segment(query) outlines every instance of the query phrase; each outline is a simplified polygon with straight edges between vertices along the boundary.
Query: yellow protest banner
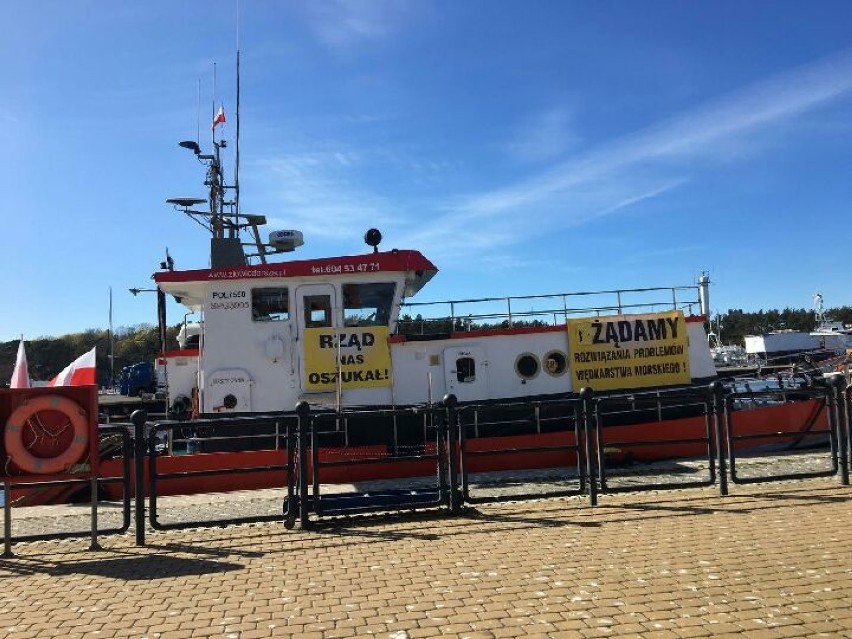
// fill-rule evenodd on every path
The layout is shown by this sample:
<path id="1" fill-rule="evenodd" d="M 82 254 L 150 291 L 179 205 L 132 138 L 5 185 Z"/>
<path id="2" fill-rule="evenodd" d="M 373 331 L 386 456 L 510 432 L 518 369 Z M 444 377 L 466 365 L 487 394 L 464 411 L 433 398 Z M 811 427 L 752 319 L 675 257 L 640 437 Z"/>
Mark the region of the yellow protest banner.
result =
<path id="1" fill-rule="evenodd" d="M 387 327 L 367 327 L 334 329 L 326 328 L 306 328 L 304 334 L 305 389 L 309 391 L 334 391 L 337 387 L 337 376 L 339 370 L 342 389 L 386 387 L 391 386 L 391 362 Z"/>
<path id="2" fill-rule="evenodd" d="M 686 324 L 682 311 L 662 313 L 574 319 L 567 322 L 573 388 L 577 390 L 585 386 L 598 390 L 611 390 L 687 384 L 691 381 L 689 366 L 688 341 Z"/>

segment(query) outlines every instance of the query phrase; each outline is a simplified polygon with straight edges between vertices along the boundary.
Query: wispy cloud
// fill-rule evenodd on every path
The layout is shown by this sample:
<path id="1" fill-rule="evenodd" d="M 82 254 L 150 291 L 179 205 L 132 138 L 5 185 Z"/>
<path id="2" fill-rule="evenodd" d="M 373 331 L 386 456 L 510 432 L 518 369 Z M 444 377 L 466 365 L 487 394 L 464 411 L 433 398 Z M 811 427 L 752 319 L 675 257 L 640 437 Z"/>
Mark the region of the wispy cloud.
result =
<path id="1" fill-rule="evenodd" d="M 270 195 L 286 213 L 286 220 L 271 219 L 272 224 L 282 223 L 300 229 L 311 236 L 341 240 L 352 239 L 352 224 L 357 222 L 366 228 L 373 226 L 392 227 L 397 220 L 393 214 L 397 207 L 386 198 L 354 186 L 349 175 L 361 162 L 361 158 L 357 153 L 345 151 L 297 154 L 261 162 L 266 171 L 276 177 L 273 183 L 285 185 Z"/>
<path id="2" fill-rule="evenodd" d="M 483 238 L 491 238 L 495 250 L 508 242 L 517 242 L 559 226 L 573 226 L 664 195 L 689 180 L 695 180 L 700 170 L 718 163 L 742 159 L 745 139 L 752 154 L 768 141 L 758 136 L 798 116 L 848 94 L 852 88 L 852 51 L 843 53 L 790 71 L 635 133 L 596 147 L 515 184 L 459 198 L 448 207 L 453 211 L 432 221 L 430 231 L 416 233 L 411 236 L 437 248 L 460 245 L 471 239 L 482 247 Z M 535 218 L 535 224 L 518 223 L 525 219 Z M 510 236 L 503 232 L 508 226 L 514 230 Z"/>
<path id="3" fill-rule="evenodd" d="M 18 123 L 19 119 L 10 111 L 8 111 L 0 107 L 0 125 L 13 125 Z"/>
<path id="4" fill-rule="evenodd" d="M 445 206 L 449 211 L 440 215 L 430 215 L 428 224 L 408 225 L 408 231 L 398 243 L 426 251 L 435 259 L 440 260 L 476 252 L 478 265 L 485 264 L 481 260 L 491 252 L 504 252 L 532 237 L 542 236 L 626 209 L 640 202 L 658 197 L 682 184 L 686 180 L 677 178 L 664 181 L 654 176 L 646 177 L 637 175 L 615 182 L 595 181 L 577 185 L 574 189 L 490 215 L 483 215 L 463 209 L 464 204 Z"/>
<path id="5" fill-rule="evenodd" d="M 486 217 L 527 206 L 533 206 L 579 186 L 609 180 L 629 168 L 653 169 L 658 175 L 670 175 L 673 166 L 682 164 L 685 159 L 714 162 L 724 160 L 727 145 L 741 142 L 740 137 L 785 121 L 852 91 L 852 54 L 848 52 L 805 67 L 798 68 L 660 124 L 592 150 L 560 164 L 537 176 L 514 185 L 470 197 L 463 205 L 463 214 L 472 217 Z"/>
<path id="6" fill-rule="evenodd" d="M 577 143 L 577 136 L 572 126 L 571 115 L 568 109 L 563 107 L 559 107 L 533 114 L 521 123 L 509 144 L 509 150 L 512 156 L 521 162 L 526 163 L 552 161 L 565 153 L 569 148 Z"/>
<path id="7" fill-rule="evenodd" d="M 312 2 L 307 5 L 309 23 L 319 40 L 326 46 L 337 51 L 345 51 L 365 42 L 380 40 L 394 35 L 411 20 L 415 4 L 402 0 L 332 0 L 324 2 Z"/>
<path id="8" fill-rule="evenodd" d="M 431 158 L 408 158 L 398 150 L 343 151 L 295 155 L 270 161 L 265 165 L 284 180 L 280 196 L 290 221 L 319 236 L 350 237 L 352 219 L 394 230 L 395 245 L 417 247 L 439 260 L 444 256 L 504 254 L 515 244 L 606 216 L 623 213 L 643 203 L 664 197 L 687 183 L 700 182 L 702 172 L 720 163 L 739 162 L 775 143 L 774 133 L 795 118 L 852 92 L 852 51 L 790 71 L 618 139 L 588 149 L 514 184 L 475 193 L 457 194 L 433 202 L 394 200 L 356 185 L 380 163 L 393 162 L 396 168 L 407 166 L 405 175 L 448 170 L 444 158 L 437 165 Z M 510 137 L 530 157 L 543 157 L 568 143 L 566 138 L 549 150 L 545 142 L 535 143 L 536 134 Z M 539 132 L 554 127 L 570 135 L 568 114 L 558 111 L 526 121 L 539 123 Z"/>
<path id="9" fill-rule="evenodd" d="M 680 178 L 643 192 L 637 194 L 631 195 L 619 200 L 603 209 L 593 213 L 591 217 L 601 217 L 650 199 L 652 199 L 674 189 L 689 180 L 684 178 Z"/>

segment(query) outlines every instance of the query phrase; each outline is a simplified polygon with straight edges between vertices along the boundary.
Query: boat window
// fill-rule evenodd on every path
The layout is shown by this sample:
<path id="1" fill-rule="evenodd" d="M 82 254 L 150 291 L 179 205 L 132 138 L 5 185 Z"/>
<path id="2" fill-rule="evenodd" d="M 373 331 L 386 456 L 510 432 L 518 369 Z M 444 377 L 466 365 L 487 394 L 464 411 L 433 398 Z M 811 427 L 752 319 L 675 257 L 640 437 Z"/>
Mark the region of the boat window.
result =
<path id="1" fill-rule="evenodd" d="M 524 379 L 531 379 L 537 376 L 540 370 L 538 358 L 534 355 L 530 353 L 524 353 L 518 357 L 515 363 L 515 369 L 517 374 Z"/>
<path id="2" fill-rule="evenodd" d="M 305 327 L 309 328 L 320 327 L 331 327 L 331 303 L 329 295 L 307 295 L 303 298 L 305 318 Z"/>
<path id="3" fill-rule="evenodd" d="M 461 357 L 456 360 L 456 369 L 457 379 L 459 383 L 473 383 L 476 381 L 475 376 L 475 360 L 471 357 Z"/>
<path id="4" fill-rule="evenodd" d="M 391 309 L 396 287 L 395 283 L 380 283 L 358 284 L 351 283 L 342 285 L 343 305 L 343 318 L 345 326 L 385 326 L 389 324 L 391 313 Z"/>
<path id="5" fill-rule="evenodd" d="M 556 377 L 565 373 L 567 366 L 567 358 L 566 354 L 557 350 L 547 352 L 543 359 L 543 367 L 546 372 L 552 376 Z"/>
<path id="6" fill-rule="evenodd" d="M 283 321 L 290 319 L 288 289 L 285 287 L 265 287 L 252 289 L 252 317 L 254 321 Z"/>

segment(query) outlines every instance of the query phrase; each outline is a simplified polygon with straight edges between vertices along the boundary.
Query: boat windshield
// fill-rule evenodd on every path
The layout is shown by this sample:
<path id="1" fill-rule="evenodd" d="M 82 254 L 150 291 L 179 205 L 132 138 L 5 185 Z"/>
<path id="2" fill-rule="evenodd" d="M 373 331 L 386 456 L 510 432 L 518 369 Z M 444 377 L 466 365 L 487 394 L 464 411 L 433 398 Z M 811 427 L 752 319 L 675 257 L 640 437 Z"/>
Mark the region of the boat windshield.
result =
<path id="1" fill-rule="evenodd" d="M 395 283 L 369 283 L 363 284 L 349 283 L 342 285 L 344 325 L 349 327 L 364 326 L 388 326 L 391 315 L 391 309 L 396 287 Z"/>
<path id="2" fill-rule="evenodd" d="M 262 288 L 253 288 L 251 292 L 252 296 L 252 317 L 254 321 L 285 321 L 289 319 L 289 304 L 288 289 L 285 287 L 264 287 Z"/>

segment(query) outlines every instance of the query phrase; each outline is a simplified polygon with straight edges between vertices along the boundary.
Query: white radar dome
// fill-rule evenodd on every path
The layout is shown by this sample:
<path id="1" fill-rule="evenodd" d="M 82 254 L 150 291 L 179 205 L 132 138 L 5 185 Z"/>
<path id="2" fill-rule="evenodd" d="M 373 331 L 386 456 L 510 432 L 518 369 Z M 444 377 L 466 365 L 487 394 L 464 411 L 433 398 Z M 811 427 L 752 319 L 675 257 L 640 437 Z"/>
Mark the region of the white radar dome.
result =
<path id="1" fill-rule="evenodd" d="M 285 252 L 292 251 L 304 244 L 303 235 L 301 231 L 295 230 L 278 230 L 270 233 L 269 238 L 269 245 L 279 251 Z"/>

